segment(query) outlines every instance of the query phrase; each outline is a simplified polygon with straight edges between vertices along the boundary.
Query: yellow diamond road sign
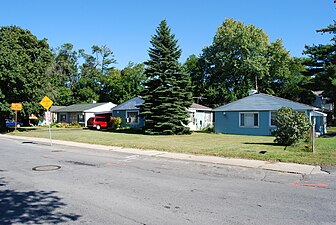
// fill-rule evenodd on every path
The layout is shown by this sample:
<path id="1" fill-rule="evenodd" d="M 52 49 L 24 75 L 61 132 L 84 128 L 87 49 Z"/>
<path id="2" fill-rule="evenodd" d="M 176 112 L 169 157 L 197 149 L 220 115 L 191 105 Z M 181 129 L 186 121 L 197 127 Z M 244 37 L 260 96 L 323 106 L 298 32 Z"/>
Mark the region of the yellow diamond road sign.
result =
<path id="1" fill-rule="evenodd" d="M 46 96 L 41 100 L 40 104 L 44 107 L 44 108 L 48 110 L 51 106 L 53 103 L 53 101 L 49 98 Z"/>

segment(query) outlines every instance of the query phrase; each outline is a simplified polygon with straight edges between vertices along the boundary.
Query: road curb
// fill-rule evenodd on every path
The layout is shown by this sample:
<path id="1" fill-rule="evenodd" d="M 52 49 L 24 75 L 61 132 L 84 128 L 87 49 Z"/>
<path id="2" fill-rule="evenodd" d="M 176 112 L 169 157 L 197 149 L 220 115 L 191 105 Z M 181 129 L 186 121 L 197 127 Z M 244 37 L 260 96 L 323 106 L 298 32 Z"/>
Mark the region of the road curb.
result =
<path id="1" fill-rule="evenodd" d="M 109 146 L 68 141 L 56 140 L 52 140 L 52 144 L 57 145 L 61 145 L 91 149 L 105 150 L 118 152 L 122 153 L 126 153 L 142 155 L 155 157 L 175 159 L 180 160 L 184 160 L 197 162 L 212 163 L 217 164 L 259 169 L 275 171 L 288 173 L 303 174 L 329 174 L 326 172 L 322 171 L 320 166 L 316 166 L 300 164 L 291 163 L 275 162 L 271 162 L 258 160 L 254 160 L 233 158 L 228 158 L 212 156 L 200 155 L 196 155 L 181 153 L 166 152 L 162 151 L 152 150 L 147 150 L 132 148 L 128 148 Z M 50 139 L 40 138 L 19 136 L 15 136 L 6 134 L 2 134 L 1 136 L 13 139 L 22 140 L 27 140 L 35 142 L 40 142 L 48 144 L 50 143 Z"/>

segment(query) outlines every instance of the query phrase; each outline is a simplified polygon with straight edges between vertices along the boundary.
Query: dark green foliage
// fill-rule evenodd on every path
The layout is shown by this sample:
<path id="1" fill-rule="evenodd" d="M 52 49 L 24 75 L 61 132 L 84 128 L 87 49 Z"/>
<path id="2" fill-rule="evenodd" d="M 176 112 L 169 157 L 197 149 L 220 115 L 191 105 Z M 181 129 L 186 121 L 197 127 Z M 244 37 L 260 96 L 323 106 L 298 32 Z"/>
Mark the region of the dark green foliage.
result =
<path id="1" fill-rule="evenodd" d="M 52 66 L 46 71 L 50 77 L 51 83 L 51 87 L 52 91 L 50 96 L 54 101 L 54 105 L 62 105 L 67 106 L 76 103 L 76 100 L 74 96 L 76 86 L 78 78 L 78 53 L 73 50 L 73 44 L 67 43 L 54 50 L 54 60 Z"/>
<path id="2" fill-rule="evenodd" d="M 152 36 L 151 42 L 152 46 L 149 50 L 149 55 L 150 59 L 145 63 L 146 67 L 145 72 L 147 79 L 145 83 L 145 88 L 142 93 L 142 97 L 145 101 L 141 108 L 141 114 L 145 120 L 145 125 L 144 129 L 146 134 L 183 134 L 190 133 L 190 129 L 183 124 L 188 124 L 189 114 L 187 110 L 192 104 L 192 99 L 190 83 L 190 79 L 188 75 L 181 73 L 181 69 L 178 60 L 181 55 L 181 50 L 180 50 L 174 35 L 173 35 L 165 20 L 163 20 L 160 24 L 156 31 L 156 34 Z"/>
<path id="3" fill-rule="evenodd" d="M 124 69 L 120 70 L 114 69 L 110 71 L 108 75 L 103 82 L 105 84 L 103 92 L 101 96 L 101 101 L 111 101 L 116 104 L 120 104 L 138 95 L 142 92 L 143 88 L 143 84 L 145 80 L 144 69 L 144 64 L 135 64 L 130 62 Z"/>
<path id="4" fill-rule="evenodd" d="M 79 51 L 80 56 L 86 61 L 80 66 L 80 71 L 77 82 L 74 94 L 75 98 L 77 102 L 107 101 L 110 101 L 106 97 L 105 91 L 107 86 L 106 81 L 109 74 L 113 69 L 112 64 L 116 63 L 114 58 L 113 53 L 109 48 L 104 45 L 100 47 L 95 45 L 92 48 L 92 55 L 86 54 L 84 50 Z"/>
<path id="5" fill-rule="evenodd" d="M 306 59 L 304 63 L 307 67 L 307 75 L 313 79 L 313 83 L 311 86 L 313 90 L 320 90 L 324 91 L 325 95 L 331 98 L 332 102 L 336 103 L 336 20 L 334 23 L 323 29 L 317 30 L 318 33 L 325 33 L 332 34 L 333 36 L 330 44 L 321 45 L 305 46 L 304 54 L 310 57 Z"/>
<path id="6" fill-rule="evenodd" d="M 42 108 L 38 103 L 42 98 L 45 95 L 49 94 L 51 90 L 50 87 L 51 80 L 47 72 L 48 68 L 50 68 L 52 64 L 53 56 L 45 39 L 39 40 L 29 31 L 16 26 L 0 27 L 0 98 L 1 130 L 4 131 L 4 119 L 9 116 L 10 112 L 9 107 L 11 103 L 19 102 L 24 104 L 24 108 L 19 114 L 19 118 L 28 117 L 30 113 L 37 112 L 42 113 Z"/>
<path id="7" fill-rule="evenodd" d="M 296 112 L 291 109 L 292 108 L 284 107 L 278 110 L 274 123 L 277 128 L 271 132 L 277 138 L 273 141 L 284 146 L 289 146 L 298 143 L 300 140 L 305 138 L 309 132 L 311 125 L 308 118 L 304 113 L 300 112 Z"/>

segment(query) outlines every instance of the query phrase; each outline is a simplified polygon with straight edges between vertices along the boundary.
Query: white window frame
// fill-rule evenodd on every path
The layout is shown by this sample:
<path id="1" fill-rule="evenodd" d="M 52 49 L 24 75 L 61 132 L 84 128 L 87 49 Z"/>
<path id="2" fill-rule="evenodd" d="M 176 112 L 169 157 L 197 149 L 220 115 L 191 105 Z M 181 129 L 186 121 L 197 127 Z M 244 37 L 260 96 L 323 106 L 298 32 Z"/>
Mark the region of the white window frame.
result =
<path id="1" fill-rule="evenodd" d="M 126 111 L 126 123 L 131 124 L 138 124 L 139 122 L 139 111 Z M 128 122 L 130 117 L 128 117 L 128 113 L 137 113 L 137 122 Z"/>
<path id="2" fill-rule="evenodd" d="M 269 114 L 269 126 L 272 127 L 276 127 L 276 125 L 272 125 L 272 113 L 277 113 L 277 111 L 270 111 Z"/>
<path id="3" fill-rule="evenodd" d="M 259 128 L 260 121 L 259 116 L 259 112 L 239 112 L 239 127 L 242 128 Z M 244 114 L 253 114 L 253 119 L 254 117 L 254 114 L 257 114 L 258 116 L 258 126 L 245 126 L 247 125 L 242 126 L 241 123 L 241 115 Z M 253 125 L 254 123 L 254 119 L 253 120 Z"/>

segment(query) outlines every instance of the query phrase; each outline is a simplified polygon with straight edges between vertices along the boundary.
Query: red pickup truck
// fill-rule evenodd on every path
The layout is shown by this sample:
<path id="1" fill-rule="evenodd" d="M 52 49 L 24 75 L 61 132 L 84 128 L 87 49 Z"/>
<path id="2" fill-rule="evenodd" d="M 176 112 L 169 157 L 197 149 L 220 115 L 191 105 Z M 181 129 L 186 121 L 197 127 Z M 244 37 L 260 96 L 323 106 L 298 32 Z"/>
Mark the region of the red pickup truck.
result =
<path id="1" fill-rule="evenodd" d="M 87 123 L 87 127 L 91 129 L 95 129 L 94 128 L 98 130 L 102 129 L 106 129 L 108 126 L 108 118 L 107 118 L 103 116 L 94 116 L 96 117 L 92 117 L 88 119 Z"/>

